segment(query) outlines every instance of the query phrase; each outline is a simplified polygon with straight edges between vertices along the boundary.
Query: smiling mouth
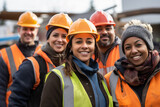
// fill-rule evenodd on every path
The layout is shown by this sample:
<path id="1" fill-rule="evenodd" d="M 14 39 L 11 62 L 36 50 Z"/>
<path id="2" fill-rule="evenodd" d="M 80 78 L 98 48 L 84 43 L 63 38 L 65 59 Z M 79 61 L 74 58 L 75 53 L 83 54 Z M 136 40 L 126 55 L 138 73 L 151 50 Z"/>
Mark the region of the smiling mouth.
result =
<path id="1" fill-rule="evenodd" d="M 54 44 L 57 46 L 64 46 L 61 44 Z"/>
<path id="2" fill-rule="evenodd" d="M 140 59 L 141 58 L 140 54 L 139 56 L 135 56 L 131 58 L 136 61 Z"/>
<path id="3" fill-rule="evenodd" d="M 28 34 L 24 34 L 25 37 L 32 37 L 32 35 Z"/>
<path id="4" fill-rule="evenodd" d="M 88 55 L 89 52 L 79 52 L 83 55 Z"/>

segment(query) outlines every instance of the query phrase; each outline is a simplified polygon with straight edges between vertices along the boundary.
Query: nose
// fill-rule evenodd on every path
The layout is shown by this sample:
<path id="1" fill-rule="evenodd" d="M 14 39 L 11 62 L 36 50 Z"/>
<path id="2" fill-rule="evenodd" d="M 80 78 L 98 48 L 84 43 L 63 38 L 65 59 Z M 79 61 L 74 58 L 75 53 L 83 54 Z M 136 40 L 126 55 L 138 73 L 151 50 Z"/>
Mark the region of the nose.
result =
<path id="1" fill-rule="evenodd" d="M 61 42 L 62 41 L 62 37 L 60 35 L 57 40 L 57 41 Z"/>
<path id="2" fill-rule="evenodd" d="M 133 53 L 137 53 L 138 52 L 137 48 L 133 46 L 131 52 Z"/>
<path id="3" fill-rule="evenodd" d="M 83 49 L 87 49 L 88 47 L 87 43 L 83 42 L 82 47 Z"/>
<path id="4" fill-rule="evenodd" d="M 107 34 L 108 33 L 105 28 L 102 28 L 102 34 Z"/>
<path id="5" fill-rule="evenodd" d="M 28 29 L 25 31 L 29 34 L 32 34 L 32 30 Z"/>

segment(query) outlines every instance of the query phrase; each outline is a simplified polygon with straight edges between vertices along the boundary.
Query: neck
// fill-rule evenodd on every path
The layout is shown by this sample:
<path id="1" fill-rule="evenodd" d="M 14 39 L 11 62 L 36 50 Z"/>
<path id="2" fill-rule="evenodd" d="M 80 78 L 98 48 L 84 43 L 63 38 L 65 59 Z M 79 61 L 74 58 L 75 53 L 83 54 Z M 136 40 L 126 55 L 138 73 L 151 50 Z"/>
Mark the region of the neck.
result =
<path id="1" fill-rule="evenodd" d="M 111 47 L 109 46 L 105 47 L 99 47 L 99 48 L 101 52 L 101 53 L 105 54 L 104 53 Z"/>
<path id="2" fill-rule="evenodd" d="M 34 41 L 32 42 L 26 43 L 22 41 L 20 41 L 21 43 L 27 46 L 31 46 L 36 44 L 35 43 Z"/>

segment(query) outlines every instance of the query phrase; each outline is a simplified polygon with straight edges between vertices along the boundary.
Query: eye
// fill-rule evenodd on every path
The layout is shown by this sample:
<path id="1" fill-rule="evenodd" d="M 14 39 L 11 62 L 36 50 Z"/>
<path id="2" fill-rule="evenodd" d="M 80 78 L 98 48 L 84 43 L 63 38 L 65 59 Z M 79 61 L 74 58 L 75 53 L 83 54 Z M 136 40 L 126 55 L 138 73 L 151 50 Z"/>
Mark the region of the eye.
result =
<path id="1" fill-rule="evenodd" d="M 126 46 L 125 49 L 126 50 L 128 50 L 132 48 L 130 46 Z"/>
<path id="2" fill-rule="evenodd" d="M 22 30 L 27 31 L 27 28 L 25 27 L 22 28 L 24 29 Z"/>
<path id="3" fill-rule="evenodd" d="M 113 29 L 108 27 L 104 29 L 106 29 L 106 31 L 111 31 Z"/>
<path id="4" fill-rule="evenodd" d="M 31 31 L 34 31 L 36 29 L 34 28 L 30 28 Z"/>
<path id="5" fill-rule="evenodd" d="M 62 34 L 62 38 L 65 39 L 66 38 L 66 34 Z"/>
<path id="6" fill-rule="evenodd" d="M 143 45 L 139 43 L 135 45 L 137 46 L 135 47 L 141 47 Z"/>
<path id="7" fill-rule="evenodd" d="M 92 44 L 92 41 L 91 40 L 87 40 L 86 43 L 88 44 Z"/>
<path id="8" fill-rule="evenodd" d="M 81 44 L 83 42 L 81 40 L 77 40 L 76 42 L 77 44 Z"/>
<path id="9" fill-rule="evenodd" d="M 98 33 L 99 32 L 102 31 L 102 28 L 97 28 Z"/>
<path id="10" fill-rule="evenodd" d="M 56 33 L 52 35 L 54 36 L 52 37 L 58 37 L 60 35 Z"/>

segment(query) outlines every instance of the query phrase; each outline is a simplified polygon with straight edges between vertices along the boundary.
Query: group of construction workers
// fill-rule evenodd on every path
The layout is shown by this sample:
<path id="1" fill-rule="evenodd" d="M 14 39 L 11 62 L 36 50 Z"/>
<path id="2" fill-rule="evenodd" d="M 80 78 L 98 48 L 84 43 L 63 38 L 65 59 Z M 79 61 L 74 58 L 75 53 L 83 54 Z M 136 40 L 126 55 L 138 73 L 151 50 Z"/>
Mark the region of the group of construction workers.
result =
<path id="1" fill-rule="evenodd" d="M 73 22 L 68 14 L 60 13 L 53 15 L 46 26 L 47 33 L 46 34 L 46 43 L 42 45 L 37 41 L 34 40 L 38 32 L 40 25 L 38 22 L 38 17 L 32 12 L 27 11 L 21 14 L 17 23 L 18 27 L 17 30 L 20 36 L 19 42 L 8 47 L 0 50 L 0 107 L 125 107 L 123 106 L 132 107 L 134 106 L 139 107 L 158 107 L 160 104 L 160 92 L 159 94 L 160 87 L 157 85 L 160 84 L 160 66 L 159 62 L 160 58 L 157 50 L 154 50 L 152 30 L 151 24 L 143 23 L 139 20 L 132 20 L 125 24 L 123 32 L 120 38 L 115 34 L 115 28 L 116 24 L 110 14 L 103 11 L 96 11 L 91 15 L 89 20 L 84 18 L 80 18 Z"/>

